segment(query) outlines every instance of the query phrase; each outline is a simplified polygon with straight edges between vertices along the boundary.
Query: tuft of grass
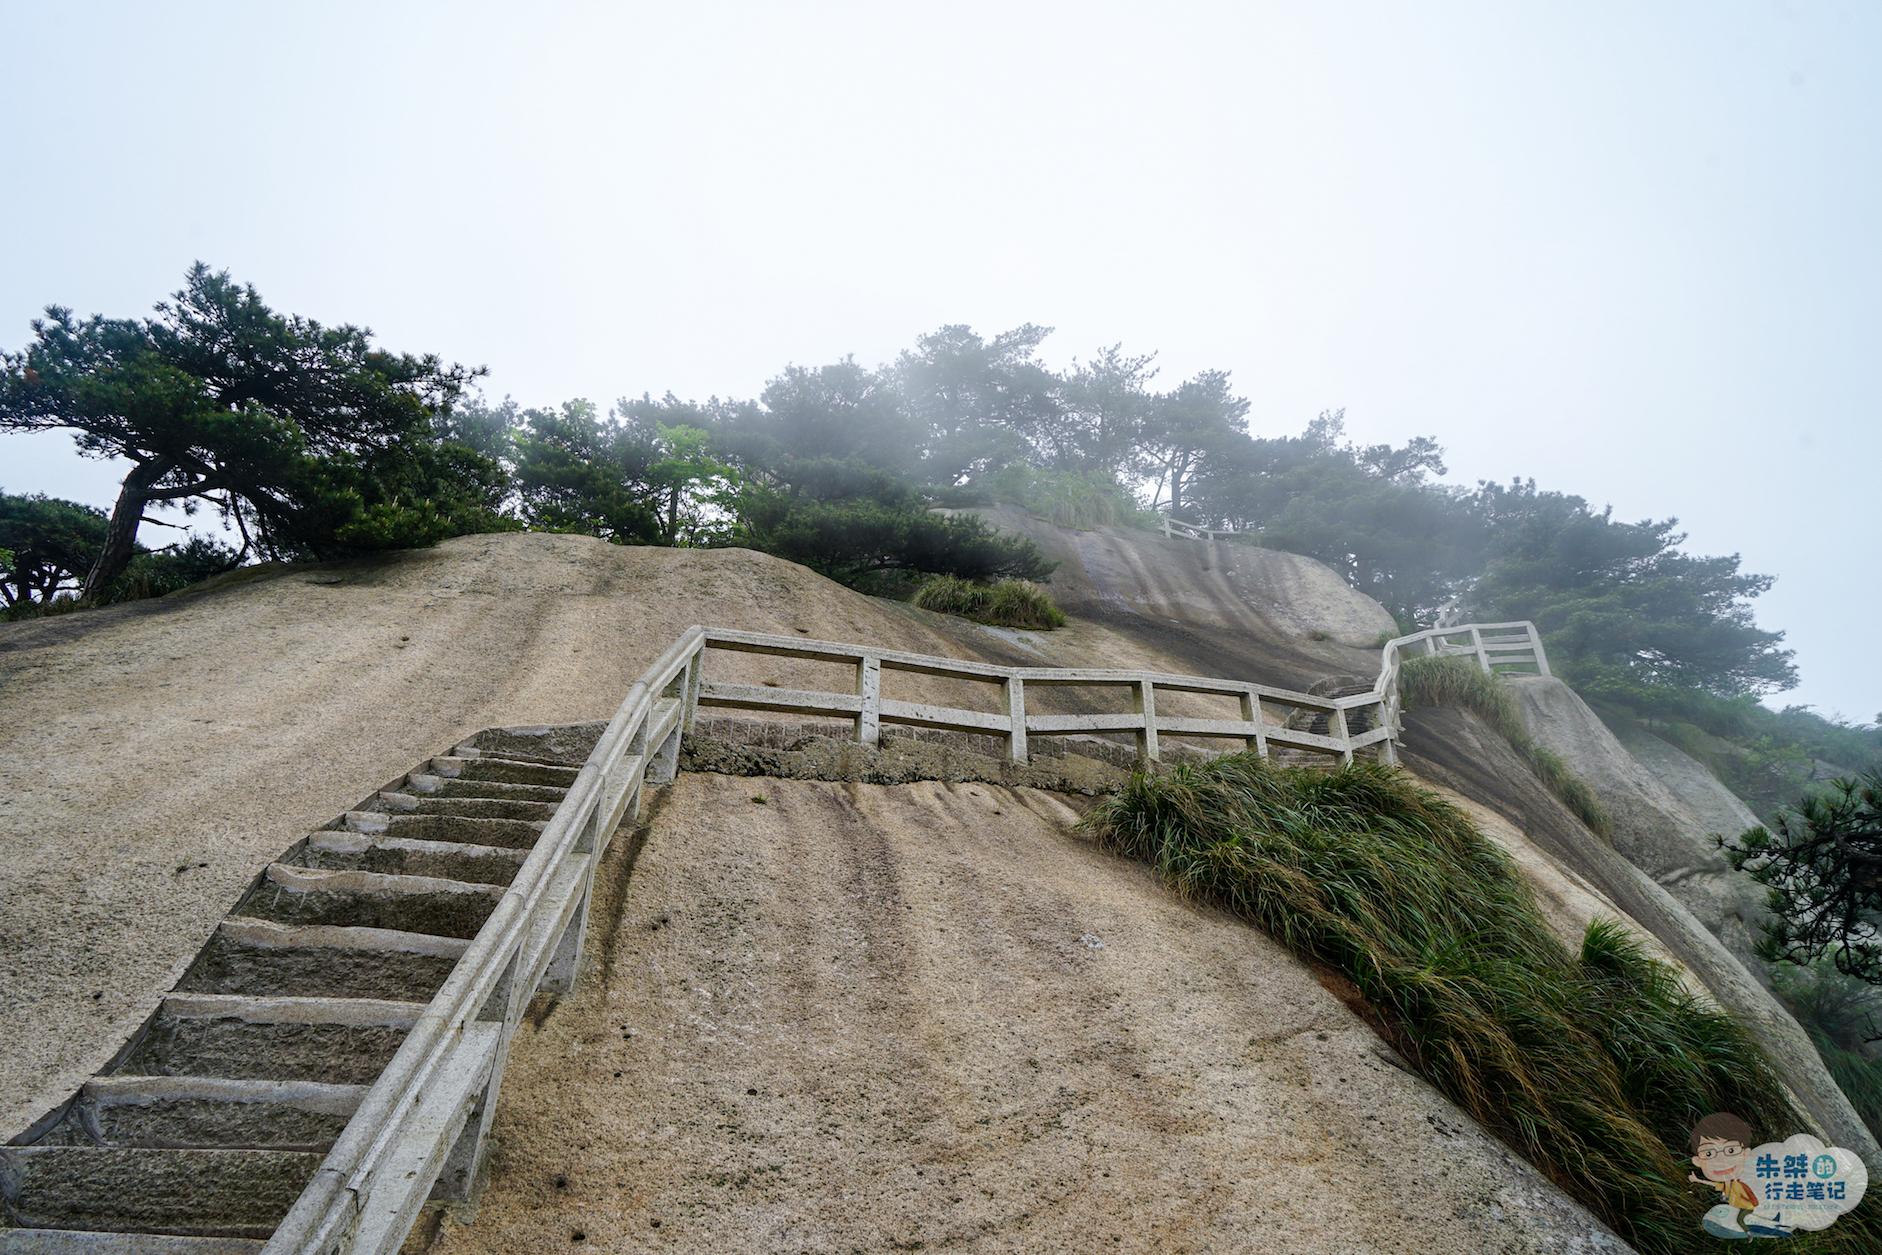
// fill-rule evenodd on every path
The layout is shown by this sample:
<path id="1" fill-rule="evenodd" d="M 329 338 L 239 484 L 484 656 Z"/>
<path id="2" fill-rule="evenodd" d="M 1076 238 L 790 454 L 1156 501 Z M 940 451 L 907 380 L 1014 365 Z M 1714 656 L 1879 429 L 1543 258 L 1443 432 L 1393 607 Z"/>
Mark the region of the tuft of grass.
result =
<path id="1" fill-rule="evenodd" d="M 1025 580 L 1005 579 L 989 584 L 979 584 L 951 576 L 938 576 L 924 582 L 915 594 L 914 604 L 923 609 L 961 616 L 992 625 L 1035 630 L 1051 630 L 1064 626 L 1068 620 L 1043 587 Z"/>
<path id="2" fill-rule="evenodd" d="M 1698 1220 L 1708 1202 L 1688 1182 L 1684 1149 L 1691 1124 L 1714 1110 L 1732 1110 L 1774 1138 L 1808 1127 L 1755 1045 L 1735 1022 L 1688 993 L 1674 970 L 1648 956 L 1619 925 L 1597 922 L 1574 953 L 1556 939 L 1506 855 L 1478 832 L 1463 813 L 1393 769 L 1362 762 L 1330 772 L 1280 768 L 1249 752 L 1135 775 L 1084 821 L 1106 849 L 1148 863 L 1177 893 L 1214 904 L 1255 923 L 1296 954 L 1337 969 L 1357 986 L 1389 1037 L 1421 1074 L 1644 1253 L 1688 1251 L 1703 1245 Z M 1882 1240 L 1882 1207 L 1871 1203 L 1819 1235 L 1793 1237 L 1795 1250 L 1859 1252 Z"/>
<path id="3" fill-rule="evenodd" d="M 1541 782 L 1597 835 L 1612 841 L 1612 822 L 1593 789 L 1572 771 L 1558 755 L 1535 742 L 1526 729 L 1517 702 L 1495 676 L 1483 671 L 1472 658 L 1428 656 L 1406 659 L 1399 671 L 1399 693 L 1406 707 L 1447 706 L 1466 708 L 1478 714 L 1524 758 Z"/>

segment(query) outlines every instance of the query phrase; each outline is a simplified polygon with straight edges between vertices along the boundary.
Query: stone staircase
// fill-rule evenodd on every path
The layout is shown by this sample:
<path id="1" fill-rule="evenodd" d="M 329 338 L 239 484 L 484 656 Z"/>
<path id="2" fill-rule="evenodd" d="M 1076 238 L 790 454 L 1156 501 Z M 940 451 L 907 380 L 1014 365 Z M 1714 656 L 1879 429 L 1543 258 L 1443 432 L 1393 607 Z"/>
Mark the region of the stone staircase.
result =
<path id="1" fill-rule="evenodd" d="M 1334 675 L 1315 682 L 1306 691 L 1310 696 L 1333 698 L 1354 696 L 1371 692 L 1376 681 L 1352 675 Z M 1325 768 L 1333 764 L 1326 754 L 1287 746 L 1274 746 L 1270 752 L 1270 759 L 1277 764 L 1292 767 Z M 1287 729 L 1324 736 L 1332 733 L 1332 718 L 1329 712 L 1302 708 L 1294 711 L 1283 723 Z M 1377 724 L 1377 717 L 1370 711 L 1356 709 L 1346 712 L 1348 733 L 1354 734 L 1369 731 Z"/>
<path id="2" fill-rule="evenodd" d="M 601 730 L 592 727 L 486 731 L 402 777 L 295 846 L 258 876 L 155 1012 L 97 1077 L 0 1151 L 0 1255 L 81 1252 L 91 1255 L 226 1255 L 259 1251 L 308 1182 L 360 1102 L 514 878 Z M 446 1174 L 433 1196 L 463 1197 L 471 1183 Z"/>

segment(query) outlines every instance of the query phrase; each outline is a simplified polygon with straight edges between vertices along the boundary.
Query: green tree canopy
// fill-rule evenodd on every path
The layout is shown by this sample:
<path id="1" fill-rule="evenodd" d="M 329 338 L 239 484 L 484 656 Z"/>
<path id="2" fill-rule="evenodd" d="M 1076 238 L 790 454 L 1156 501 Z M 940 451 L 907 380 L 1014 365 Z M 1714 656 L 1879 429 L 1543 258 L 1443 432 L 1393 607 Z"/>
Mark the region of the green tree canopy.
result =
<path id="1" fill-rule="evenodd" d="M 38 495 L 0 494 L 0 607 L 10 614 L 34 612 L 78 591 L 105 540 L 108 520 L 103 510 L 77 502 Z M 125 569 L 101 597 L 102 601 L 161 595 L 193 584 L 237 565 L 241 553 L 209 537 L 189 536 L 155 550 L 138 545 Z"/>
<path id="2" fill-rule="evenodd" d="M 1431 482 L 1445 471 L 1441 451 L 1430 438 L 1417 437 L 1403 446 L 1355 446 L 1344 439 L 1344 411 L 1320 414 L 1299 437 L 1254 438 L 1225 445 L 1203 464 L 1192 490 L 1193 513 L 1216 524 L 1259 532 L 1264 545 L 1314 557 L 1339 571 L 1355 587 L 1380 601 L 1406 629 L 1432 620 L 1482 566 L 1483 530 L 1464 493 Z"/>
<path id="3" fill-rule="evenodd" d="M 1247 439 L 1244 422 L 1250 403 L 1234 394 L 1227 372 L 1206 370 L 1152 401 L 1139 430 L 1137 442 L 1142 469 L 1155 478 L 1153 505 L 1167 497 L 1172 516 L 1184 512 L 1184 489 L 1208 460 L 1240 447 Z"/>
<path id="4" fill-rule="evenodd" d="M 1838 780 L 1828 789 L 1805 796 L 1794 808 L 1779 812 L 1770 828 L 1756 828 L 1720 844 L 1733 865 L 1769 888 L 1770 921 L 1760 947 L 1764 958 L 1809 966 L 1827 958 L 1840 971 L 1873 984 L 1882 984 L 1882 773 L 1870 773 L 1860 778 Z"/>
<path id="5" fill-rule="evenodd" d="M 1571 676 L 1597 690 L 1642 685 L 1698 691 L 1726 697 L 1785 689 L 1797 682 L 1792 651 L 1782 648 L 1783 634 L 1756 627 L 1750 603 L 1773 584 L 1772 577 L 1741 572 L 1739 556 L 1693 557 L 1679 550 L 1685 539 L 1673 519 L 1627 523 L 1614 520 L 1610 510 L 1594 511 L 1583 498 L 1537 490 L 1533 480 L 1481 486 L 1474 503 L 1486 532 L 1488 551 L 1485 568 L 1466 599 L 1476 618 L 1531 618 L 1546 635 L 1551 653 Z"/>
<path id="6" fill-rule="evenodd" d="M 49 306 L 25 349 L 0 356 L 0 432 L 71 429 L 82 454 L 130 462 L 96 560 L 82 587 L 86 598 L 100 597 L 130 562 L 146 512 L 156 505 L 210 503 L 264 554 L 326 556 L 351 549 L 420 543 L 488 521 L 487 502 L 502 495 L 501 474 L 489 459 L 441 440 L 440 419 L 475 372 L 428 355 L 393 354 L 374 346 L 366 329 L 277 314 L 249 287 L 198 262 L 188 273 L 184 287 L 146 319 L 78 318 L 66 307 Z"/>
<path id="7" fill-rule="evenodd" d="M 1037 350 L 1052 328 L 1027 324 L 987 339 L 964 325 L 949 325 L 919 338 L 914 348 L 903 352 L 885 375 L 901 411 L 921 427 L 926 450 L 925 467 L 929 483 L 951 486 L 974 474 L 1034 456 L 1049 456 L 1058 428 L 1057 379 L 1037 358 Z"/>
<path id="8" fill-rule="evenodd" d="M 659 453 L 648 432 L 611 414 L 604 418 L 592 402 L 577 398 L 555 409 L 523 410 L 515 438 L 515 475 L 524 521 L 536 530 L 584 533 L 622 544 L 657 542 L 661 530 L 647 476 Z"/>
<path id="9" fill-rule="evenodd" d="M 103 511 L 80 503 L 34 494 L 24 495 L 0 493 L 0 595 L 7 608 L 46 604 L 61 594 L 76 592 L 104 542 L 107 520 Z"/>

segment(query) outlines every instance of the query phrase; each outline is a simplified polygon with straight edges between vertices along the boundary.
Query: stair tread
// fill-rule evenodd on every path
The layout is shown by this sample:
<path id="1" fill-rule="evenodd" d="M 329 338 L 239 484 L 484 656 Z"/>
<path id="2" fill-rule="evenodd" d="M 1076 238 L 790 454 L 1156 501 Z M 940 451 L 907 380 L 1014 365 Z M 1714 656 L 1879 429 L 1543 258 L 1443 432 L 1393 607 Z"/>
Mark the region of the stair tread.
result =
<path id="1" fill-rule="evenodd" d="M 500 752 L 486 750 L 469 742 L 462 742 L 455 746 L 447 757 L 470 758 L 485 758 L 547 766 L 580 767 L 580 763 L 569 762 L 567 758 L 544 755 L 536 755 L 514 750 L 508 750 Z"/>
<path id="2" fill-rule="evenodd" d="M 439 815 L 458 818 L 497 818 L 538 820 L 545 822 L 553 816 L 560 803 L 543 801 L 477 797 L 457 797 L 400 793 L 386 790 L 377 796 L 386 814 Z"/>
<path id="3" fill-rule="evenodd" d="M 231 915 L 219 923 L 217 933 L 243 945 L 273 949 L 308 948 L 392 951 L 438 957 L 459 958 L 470 943 L 468 939 L 442 937 L 425 933 L 367 926 L 286 924 L 261 918 Z"/>
<path id="4" fill-rule="evenodd" d="M 251 917 L 226 917 L 177 985 L 178 992 L 428 1000 L 444 982 L 470 942 L 464 938 L 361 925 L 327 924 L 292 924 Z"/>
<path id="5" fill-rule="evenodd" d="M 268 996 L 204 993 L 171 993 L 164 998 L 162 1012 L 181 1018 L 236 1018 L 250 1023 L 360 1025 L 410 1027 L 421 1015 L 427 1003 L 386 999 L 301 996 Z"/>
<path id="6" fill-rule="evenodd" d="M 475 936 L 506 891 L 505 885 L 425 876 L 393 874 L 356 869 L 331 869 L 271 863 L 260 882 L 236 905 L 238 915 L 289 924 L 375 928 L 465 939 Z"/>
<path id="7" fill-rule="evenodd" d="M 267 1238 L 317 1169 L 323 1156 L 318 1152 L 285 1150 L 174 1149 L 76 1146 L 0 1147 L 12 1179 L 6 1203 L 8 1222 L 21 1229 L 72 1229 L 107 1232 Z"/>
<path id="8" fill-rule="evenodd" d="M 306 997 L 205 993 L 172 993 L 165 998 L 158 1014 L 111 1069 L 111 1076 L 238 1078 L 273 1082 L 368 1083 L 377 1077 L 426 1008 L 425 1002 L 370 998 Z"/>
<path id="9" fill-rule="evenodd" d="M 369 1091 L 365 1084 L 265 1078 L 188 1075 L 145 1075 L 120 1073 L 86 1082 L 66 1124 L 70 1141 L 81 1144 L 96 1140 L 106 1146 L 152 1148 L 328 1150 Z"/>
<path id="10" fill-rule="evenodd" d="M 580 772 L 579 767 L 482 756 L 468 759 L 446 755 L 433 758 L 420 770 L 420 774 L 434 774 L 447 778 L 461 778 L 524 783 L 551 784 L 564 788 L 571 786 Z"/>
<path id="11" fill-rule="evenodd" d="M 0 1229 L 0 1255 L 258 1255 L 267 1245 L 263 1239 L 214 1237 L 197 1237 L 143 1233 L 120 1233 L 58 1229 Z"/>
<path id="12" fill-rule="evenodd" d="M 117 1102 L 145 1101 L 156 1102 L 192 1098 L 202 1098 L 236 1102 L 296 1102 L 314 1105 L 355 1105 L 367 1087 L 363 1084 L 233 1077 L 157 1075 L 119 1073 L 97 1076 L 84 1083 L 81 1095 Z"/>
<path id="13" fill-rule="evenodd" d="M 546 822 L 515 818 L 380 811 L 353 811 L 346 814 L 342 831 L 378 836 L 395 836 L 401 832 L 426 834 L 422 839 L 456 844 L 459 836 L 465 838 L 464 844 L 528 850 L 536 843 Z"/>
<path id="14" fill-rule="evenodd" d="M 464 842 L 433 841 L 348 832 L 324 832 L 311 835 L 298 856 L 300 864 L 320 870 L 350 870 L 445 879 L 474 884 L 508 886 L 529 855 L 529 848 L 487 846 Z"/>
<path id="15" fill-rule="evenodd" d="M 471 842 L 455 842 L 338 831 L 321 831 L 310 836 L 308 844 L 335 854 L 361 853 L 375 849 L 399 851 L 420 854 L 450 855 L 512 862 L 520 866 L 527 858 L 528 850 L 511 847 L 481 845 Z"/>
<path id="16" fill-rule="evenodd" d="M 449 798 L 485 798 L 493 800 L 534 801 L 556 803 L 566 796 L 567 788 L 559 785 L 438 776 L 425 773 L 410 773 L 399 791 L 417 796 L 440 799 Z"/>
<path id="17" fill-rule="evenodd" d="M 376 872 L 358 869 L 325 869 L 277 862 L 268 865 L 265 878 L 275 886 L 298 892 L 352 893 L 390 896 L 436 894 L 460 894 L 496 898 L 502 897 L 502 888 L 485 883 L 409 874 Z"/>

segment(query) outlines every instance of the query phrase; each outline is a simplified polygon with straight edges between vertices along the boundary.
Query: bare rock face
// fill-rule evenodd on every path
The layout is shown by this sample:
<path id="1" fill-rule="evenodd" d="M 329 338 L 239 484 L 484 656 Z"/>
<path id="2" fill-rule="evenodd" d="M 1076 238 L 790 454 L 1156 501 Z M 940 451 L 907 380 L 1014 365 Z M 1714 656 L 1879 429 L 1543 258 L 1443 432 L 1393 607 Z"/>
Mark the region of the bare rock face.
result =
<path id="1" fill-rule="evenodd" d="M 1008 505 L 975 511 L 996 527 L 1029 538 L 1060 565 L 1048 582 L 1056 600 L 1068 610 L 1120 609 L 1193 627 L 1234 629 L 1300 638 L 1323 639 L 1359 649 L 1373 646 L 1382 634 L 1397 634 L 1393 619 L 1378 603 L 1350 587 L 1336 572 L 1314 559 L 1257 546 L 1250 541 L 1231 539 L 1205 542 L 1128 528 L 1104 527 L 1083 531 L 1059 527 Z"/>
<path id="2" fill-rule="evenodd" d="M 1532 736 L 1557 754 L 1600 795 L 1612 815 L 1615 847 L 1673 895 L 1754 972 L 1763 970 L 1753 951 L 1764 918 L 1763 893 L 1749 878 L 1734 872 L 1715 842 L 1715 835 L 1738 835 L 1759 820 L 1704 767 L 1668 743 L 1644 733 L 1634 733 L 1624 745 L 1574 691 L 1558 679 L 1527 677 L 1510 681 Z"/>
<path id="3" fill-rule="evenodd" d="M 502 1148 L 473 1225 L 444 1224 L 435 1255 L 570 1249 L 573 1232 L 591 1249 L 1068 1251 L 1285 1250 L 1305 1255 L 1418 1251 L 1623 1253 L 1620 1239 L 1414 1074 L 1315 973 L 1251 925 L 1172 895 L 1145 867 L 1104 854 L 1072 830 L 1078 811 L 1063 796 L 981 782 L 882 785 L 685 773 L 662 799 L 629 876 L 613 851 L 596 890 L 596 918 L 617 923 L 591 940 L 599 957 L 556 1013 L 519 1031 L 494 1132 Z"/>
<path id="4" fill-rule="evenodd" d="M 1503 811 L 1653 934 L 1759 1042 L 1802 1106 L 1835 1142 L 1855 1150 L 1871 1163 L 1882 1162 L 1882 1149 L 1831 1078 L 1804 1029 L 1769 990 L 1753 946 L 1762 924 L 1762 896 L 1754 882 L 1733 872 L 1711 838 L 1714 833 L 1735 834 L 1757 823 L 1755 816 L 1701 765 L 1656 737 L 1635 738 L 1631 752 L 1566 684 L 1550 677 L 1515 677 L 1510 680 L 1532 737 L 1557 754 L 1597 792 L 1615 824 L 1611 850 L 1538 788 L 1531 791 L 1513 755 L 1504 763 L 1498 739 L 1459 711 L 1415 712 L 1408 747 L 1414 771 L 1435 777 Z"/>

